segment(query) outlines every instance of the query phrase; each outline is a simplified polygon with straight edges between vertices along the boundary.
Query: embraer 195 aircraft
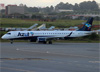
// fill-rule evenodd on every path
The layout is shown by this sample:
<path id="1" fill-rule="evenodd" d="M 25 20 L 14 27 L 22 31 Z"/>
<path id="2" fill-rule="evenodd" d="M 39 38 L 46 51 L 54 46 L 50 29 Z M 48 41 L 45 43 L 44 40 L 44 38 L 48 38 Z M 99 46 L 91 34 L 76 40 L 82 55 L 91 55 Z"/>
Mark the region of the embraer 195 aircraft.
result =
<path id="1" fill-rule="evenodd" d="M 63 38 L 68 37 L 66 38 L 76 37 L 80 37 L 90 35 L 92 33 L 91 30 L 93 19 L 93 17 L 92 17 L 90 18 L 89 18 L 87 22 L 86 22 L 82 28 L 76 31 L 11 31 L 2 36 L 2 39 L 6 39 L 11 40 L 11 43 L 13 43 L 13 40 L 18 40 L 16 39 L 23 40 L 30 40 L 30 42 L 43 42 L 45 45 L 48 41 L 49 44 L 52 44 L 52 40 L 56 39 L 57 38 Z"/>

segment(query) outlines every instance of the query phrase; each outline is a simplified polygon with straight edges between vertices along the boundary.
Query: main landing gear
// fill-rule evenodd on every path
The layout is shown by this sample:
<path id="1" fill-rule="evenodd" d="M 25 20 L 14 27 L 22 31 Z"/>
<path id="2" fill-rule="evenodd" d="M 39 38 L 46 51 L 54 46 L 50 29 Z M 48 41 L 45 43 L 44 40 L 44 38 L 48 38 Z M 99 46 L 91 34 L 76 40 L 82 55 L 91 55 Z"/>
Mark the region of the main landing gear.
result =
<path id="1" fill-rule="evenodd" d="M 44 41 L 43 44 L 47 44 L 47 41 Z"/>
<path id="2" fill-rule="evenodd" d="M 52 44 L 52 41 L 50 41 L 47 43 Z"/>
<path id="3" fill-rule="evenodd" d="M 52 44 L 52 41 L 48 41 L 48 44 Z M 44 41 L 43 44 L 47 44 L 47 41 Z"/>

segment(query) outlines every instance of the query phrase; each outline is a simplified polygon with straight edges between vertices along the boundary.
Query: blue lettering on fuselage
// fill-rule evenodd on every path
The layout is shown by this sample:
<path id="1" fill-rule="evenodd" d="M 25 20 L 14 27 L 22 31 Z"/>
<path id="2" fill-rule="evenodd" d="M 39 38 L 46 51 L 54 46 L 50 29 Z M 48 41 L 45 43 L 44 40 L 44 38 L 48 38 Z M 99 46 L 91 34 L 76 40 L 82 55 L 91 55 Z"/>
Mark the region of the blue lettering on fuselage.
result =
<path id="1" fill-rule="evenodd" d="M 27 33 L 20 33 L 19 31 L 18 36 L 29 36 L 29 32 Z"/>
<path id="2" fill-rule="evenodd" d="M 18 36 L 25 36 L 26 37 L 30 35 L 33 36 L 35 34 L 32 32 L 28 33 L 30 32 L 27 33 L 20 33 L 19 31 Z"/>

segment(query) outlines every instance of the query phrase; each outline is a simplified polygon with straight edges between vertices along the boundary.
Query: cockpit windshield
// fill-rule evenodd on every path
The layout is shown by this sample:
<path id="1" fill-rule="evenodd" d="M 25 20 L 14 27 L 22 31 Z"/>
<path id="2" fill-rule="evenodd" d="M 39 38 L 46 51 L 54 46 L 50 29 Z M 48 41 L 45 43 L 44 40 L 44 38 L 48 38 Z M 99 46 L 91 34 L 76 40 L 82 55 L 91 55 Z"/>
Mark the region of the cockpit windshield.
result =
<path id="1" fill-rule="evenodd" d="M 7 35 L 11 35 L 11 33 L 7 33 Z"/>

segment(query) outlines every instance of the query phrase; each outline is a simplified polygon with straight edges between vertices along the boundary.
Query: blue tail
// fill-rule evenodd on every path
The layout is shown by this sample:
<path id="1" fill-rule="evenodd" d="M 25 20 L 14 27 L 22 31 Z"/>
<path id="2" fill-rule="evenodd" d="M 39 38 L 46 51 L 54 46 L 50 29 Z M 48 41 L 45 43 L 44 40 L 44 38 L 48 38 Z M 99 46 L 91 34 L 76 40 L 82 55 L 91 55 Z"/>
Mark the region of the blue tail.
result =
<path id="1" fill-rule="evenodd" d="M 88 20 L 81 29 L 77 30 L 80 31 L 91 31 L 91 29 L 93 21 L 93 17 L 89 18 Z"/>

